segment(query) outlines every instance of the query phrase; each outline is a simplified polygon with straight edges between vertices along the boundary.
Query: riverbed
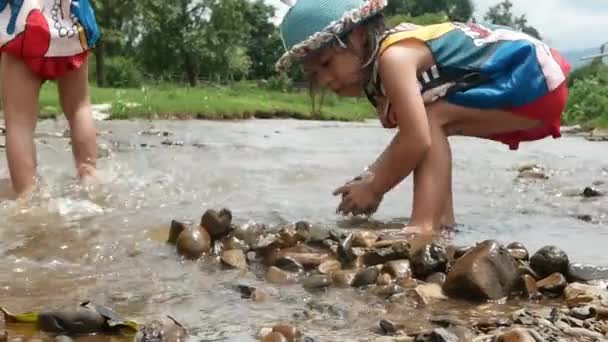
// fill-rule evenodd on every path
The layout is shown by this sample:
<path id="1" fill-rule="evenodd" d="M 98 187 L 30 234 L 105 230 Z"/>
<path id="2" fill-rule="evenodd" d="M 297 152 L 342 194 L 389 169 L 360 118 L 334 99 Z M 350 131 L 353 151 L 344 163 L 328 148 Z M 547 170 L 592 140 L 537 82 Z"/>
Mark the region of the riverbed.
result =
<path id="1" fill-rule="evenodd" d="M 275 226 L 301 220 L 330 227 L 395 229 L 407 221 L 412 202 L 411 179 L 404 182 L 386 196 L 378 212 L 368 221 L 347 221 L 334 213 L 339 200 L 331 195 L 332 190 L 358 174 L 380 153 L 394 133 L 381 128 L 376 122 L 345 123 L 280 120 L 255 120 L 228 122 L 196 121 L 127 121 L 98 123 L 100 149 L 99 184 L 85 189 L 76 182 L 69 141 L 64 135 L 64 121 L 42 121 L 38 127 L 37 145 L 41 186 L 31 203 L 24 205 L 7 198 L 8 174 L 5 158 L 0 158 L 0 230 L 0 305 L 15 311 L 74 305 L 87 298 L 112 307 L 124 315 L 142 322 L 169 313 L 188 327 L 194 341 L 249 341 L 261 327 L 278 322 L 297 322 L 303 331 L 319 340 L 357 340 L 368 335 L 382 314 L 423 327 L 425 318 L 437 311 L 451 311 L 467 316 L 509 311 L 514 303 L 479 308 L 453 302 L 419 311 L 405 303 L 388 307 L 385 302 L 358 290 L 331 290 L 320 295 L 306 292 L 298 285 L 283 287 L 266 285 L 274 295 L 265 303 L 244 302 L 232 287 L 237 284 L 263 285 L 251 272 L 223 271 L 202 262 L 181 261 L 174 250 L 155 237 L 174 219 L 197 221 L 207 208 L 230 207 L 237 223 L 255 221 Z M 580 195 L 587 186 L 608 194 L 608 147 L 608 143 L 590 142 L 578 136 L 523 144 L 516 153 L 495 142 L 459 137 L 451 138 L 454 161 L 455 210 L 458 224 L 455 236 L 456 244 L 465 245 L 492 238 L 504 243 L 523 242 L 532 252 L 545 245 L 557 245 L 566 251 L 572 261 L 608 266 L 608 197 L 585 198 Z M 518 168 L 533 164 L 540 165 L 549 179 L 518 179 Z M 320 312 L 317 319 L 302 319 L 303 312 L 320 307 L 333 309 Z"/>

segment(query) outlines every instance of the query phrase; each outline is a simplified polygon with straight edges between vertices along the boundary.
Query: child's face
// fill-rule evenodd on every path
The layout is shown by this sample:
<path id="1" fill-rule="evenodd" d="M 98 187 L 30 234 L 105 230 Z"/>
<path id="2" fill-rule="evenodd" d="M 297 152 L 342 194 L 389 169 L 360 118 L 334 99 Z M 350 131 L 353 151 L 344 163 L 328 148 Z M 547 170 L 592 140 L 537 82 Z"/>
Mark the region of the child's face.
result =
<path id="1" fill-rule="evenodd" d="M 349 36 L 348 48 L 329 47 L 322 50 L 305 62 L 305 69 L 311 79 L 321 86 L 332 90 L 340 96 L 349 96 L 356 97 L 361 95 L 362 85 L 362 67 L 363 35 L 356 31 Z"/>

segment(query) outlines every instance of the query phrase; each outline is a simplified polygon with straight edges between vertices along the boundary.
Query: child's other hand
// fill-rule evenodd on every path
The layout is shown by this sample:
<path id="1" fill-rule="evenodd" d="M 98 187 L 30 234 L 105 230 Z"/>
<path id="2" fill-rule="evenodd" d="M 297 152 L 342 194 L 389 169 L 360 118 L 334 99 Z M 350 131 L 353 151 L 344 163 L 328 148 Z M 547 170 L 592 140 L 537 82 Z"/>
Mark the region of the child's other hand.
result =
<path id="1" fill-rule="evenodd" d="M 383 198 L 383 196 L 376 193 L 372 190 L 371 183 L 372 177 L 365 176 L 361 176 L 339 188 L 332 192 L 334 196 L 342 195 L 342 200 L 336 211 L 345 215 L 351 214 L 356 215 L 370 215 L 376 212 Z"/>
<path id="2" fill-rule="evenodd" d="M 381 101 L 379 105 L 376 110 L 377 110 L 377 114 L 384 128 L 391 129 L 397 127 L 398 123 L 396 117 L 397 117 L 389 101 L 385 99 L 385 100 Z"/>

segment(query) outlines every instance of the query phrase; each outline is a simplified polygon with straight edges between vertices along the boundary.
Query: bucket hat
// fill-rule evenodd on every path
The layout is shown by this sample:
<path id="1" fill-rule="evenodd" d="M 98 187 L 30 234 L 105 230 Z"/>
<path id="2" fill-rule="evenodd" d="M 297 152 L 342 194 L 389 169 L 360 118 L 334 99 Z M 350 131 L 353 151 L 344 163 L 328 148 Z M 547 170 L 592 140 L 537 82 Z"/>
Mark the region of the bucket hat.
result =
<path id="1" fill-rule="evenodd" d="M 351 32 L 353 28 L 381 12 L 387 5 L 387 0 L 281 0 L 291 7 L 283 19 L 279 29 L 285 52 L 276 64 L 277 71 L 286 71 L 289 67 L 305 58 L 312 52 L 316 51 L 334 41 L 342 38 Z"/>

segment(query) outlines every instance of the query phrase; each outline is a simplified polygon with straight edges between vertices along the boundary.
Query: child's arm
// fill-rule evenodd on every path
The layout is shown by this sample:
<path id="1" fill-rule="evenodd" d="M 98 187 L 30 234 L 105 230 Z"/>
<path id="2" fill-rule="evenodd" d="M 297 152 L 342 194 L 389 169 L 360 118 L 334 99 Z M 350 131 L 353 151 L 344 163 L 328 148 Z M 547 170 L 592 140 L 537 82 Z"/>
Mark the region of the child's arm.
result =
<path id="1" fill-rule="evenodd" d="M 335 194 L 343 194 L 344 198 L 340 208 L 346 213 L 360 210 L 376 206 L 371 202 L 380 200 L 383 195 L 397 185 L 413 171 L 430 147 L 431 141 L 430 129 L 424 104 L 418 90 L 416 74 L 419 66 L 424 60 L 427 50 L 419 47 L 418 42 L 409 42 L 391 46 L 380 58 L 380 72 L 386 93 L 397 116 L 398 132 L 390 143 L 371 168 L 373 176 L 362 182 L 348 184 L 336 190 Z"/>

